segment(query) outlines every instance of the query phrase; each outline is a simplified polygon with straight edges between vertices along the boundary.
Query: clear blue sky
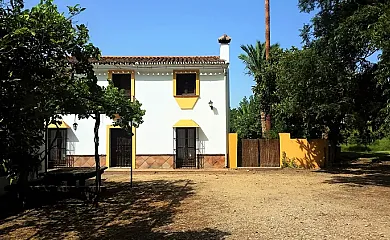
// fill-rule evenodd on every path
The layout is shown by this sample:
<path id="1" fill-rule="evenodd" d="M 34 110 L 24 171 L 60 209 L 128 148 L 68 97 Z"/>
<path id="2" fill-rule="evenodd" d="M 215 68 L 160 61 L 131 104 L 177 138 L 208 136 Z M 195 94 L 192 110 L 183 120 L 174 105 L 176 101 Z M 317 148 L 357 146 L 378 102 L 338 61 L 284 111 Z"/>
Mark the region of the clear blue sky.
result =
<path id="1" fill-rule="evenodd" d="M 205 0 L 167 0 L 163 1 L 155 0 L 55 0 L 61 11 L 67 11 L 66 6 L 78 4 L 87 9 L 76 19 L 81 23 L 85 23 L 89 27 L 91 41 L 101 49 L 103 55 L 154 55 L 158 56 L 167 55 L 219 55 L 219 45 L 216 39 L 225 33 L 232 37 L 230 57 L 231 67 L 231 106 L 235 107 L 242 98 L 251 94 L 251 88 L 253 81 L 249 76 L 245 75 L 245 67 L 237 57 L 241 53 L 240 44 L 254 44 L 256 40 L 265 41 L 264 0 L 243 0 L 239 1 Z M 293 45 L 300 46 L 301 42 L 299 35 L 299 29 L 310 20 L 310 14 L 300 13 L 297 6 L 298 0 L 271 0 L 271 43 L 278 43 L 284 48 L 288 48 Z M 38 0 L 26 0 L 26 7 L 30 7 L 39 2 Z"/>

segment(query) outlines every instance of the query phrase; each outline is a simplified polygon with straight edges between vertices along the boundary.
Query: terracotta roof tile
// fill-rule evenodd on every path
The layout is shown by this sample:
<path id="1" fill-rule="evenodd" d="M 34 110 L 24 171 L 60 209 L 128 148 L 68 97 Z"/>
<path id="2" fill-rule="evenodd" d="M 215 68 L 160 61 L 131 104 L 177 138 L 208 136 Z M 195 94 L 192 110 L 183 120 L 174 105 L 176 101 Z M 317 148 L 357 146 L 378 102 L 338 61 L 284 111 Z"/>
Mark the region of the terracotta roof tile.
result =
<path id="1" fill-rule="evenodd" d="M 100 60 L 91 60 L 92 63 L 99 64 L 115 64 L 138 65 L 162 65 L 167 64 L 171 65 L 190 64 L 205 64 L 210 65 L 223 64 L 226 62 L 218 56 L 102 56 Z"/>

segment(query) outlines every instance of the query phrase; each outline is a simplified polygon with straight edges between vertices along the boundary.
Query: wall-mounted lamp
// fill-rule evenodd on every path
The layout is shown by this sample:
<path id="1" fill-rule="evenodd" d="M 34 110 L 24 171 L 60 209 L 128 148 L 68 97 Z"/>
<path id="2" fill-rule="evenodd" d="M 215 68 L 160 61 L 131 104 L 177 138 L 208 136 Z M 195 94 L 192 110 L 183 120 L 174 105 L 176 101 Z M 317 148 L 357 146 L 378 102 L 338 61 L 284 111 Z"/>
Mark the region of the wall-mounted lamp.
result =
<path id="1" fill-rule="evenodd" d="M 208 104 L 209 104 L 211 110 L 213 110 L 213 102 L 210 100 Z"/>
<path id="2" fill-rule="evenodd" d="M 75 122 L 74 124 L 73 122 L 73 128 L 76 132 L 78 126 L 79 125 Z"/>
<path id="3" fill-rule="evenodd" d="M 76 113 L 75 116 L 73 126 L 73 128 L 76 132 L 78 125 L 76 121 Z"/>

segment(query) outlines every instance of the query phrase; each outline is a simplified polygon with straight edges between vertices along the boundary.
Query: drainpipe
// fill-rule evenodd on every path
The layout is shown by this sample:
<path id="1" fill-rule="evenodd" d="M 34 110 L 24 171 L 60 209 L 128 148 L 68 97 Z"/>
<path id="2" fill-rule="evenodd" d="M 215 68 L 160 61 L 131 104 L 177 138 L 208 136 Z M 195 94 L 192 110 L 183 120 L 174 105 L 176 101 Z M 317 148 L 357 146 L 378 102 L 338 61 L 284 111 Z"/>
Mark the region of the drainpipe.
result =
<path id="1" fill-rule="evenodd" d="M 225 162 L 225 166 L 227 169 L 228 165 L 228 160 L 229 142 L 229 134 L 230 126 L 229 128 L 230 118 L 230 99 L 229 92 L 230 94 L 229 83 L 229 69 L 228 67 L 224 69 L 224 73 L 225 89 L 225 95 L 226 113 L 226 134 L 225 132 L 226 139 L 226 143 Z"/>

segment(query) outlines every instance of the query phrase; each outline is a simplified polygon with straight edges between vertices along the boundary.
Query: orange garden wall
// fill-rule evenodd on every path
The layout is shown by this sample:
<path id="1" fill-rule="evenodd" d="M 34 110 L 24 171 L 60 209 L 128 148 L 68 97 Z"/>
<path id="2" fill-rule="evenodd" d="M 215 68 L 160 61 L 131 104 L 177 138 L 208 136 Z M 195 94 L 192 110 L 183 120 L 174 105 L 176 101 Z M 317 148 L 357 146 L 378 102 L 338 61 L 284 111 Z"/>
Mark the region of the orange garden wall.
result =
<path id="1" fill-rule="evenodd" d="M 284 159 L 288 161 L 294 161 L 297 166 L 307 169 L 315 169 L 320 168 L 325 166 L 326 162 L 326 155 L 328 151 L 328 141 L 323 139 L 316 139 L 308 141 L 307 139 L 291 139 L 289 133 L 279 133 L 280 145 L 280 163 L 282 167 Z"/>

